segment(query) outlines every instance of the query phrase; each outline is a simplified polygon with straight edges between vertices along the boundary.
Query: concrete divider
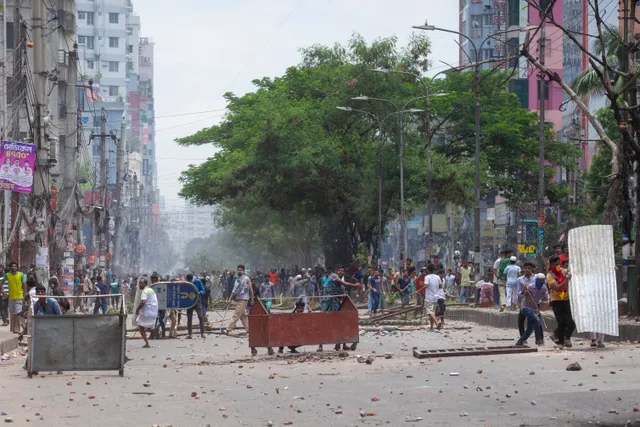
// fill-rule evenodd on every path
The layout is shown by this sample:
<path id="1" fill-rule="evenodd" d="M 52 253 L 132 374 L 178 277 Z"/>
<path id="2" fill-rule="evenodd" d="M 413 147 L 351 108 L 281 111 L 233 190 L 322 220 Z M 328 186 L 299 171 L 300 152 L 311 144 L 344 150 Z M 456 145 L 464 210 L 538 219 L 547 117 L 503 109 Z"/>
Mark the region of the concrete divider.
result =
<path id="1" fill-rule="evenodd" d="M 518 331 L 518 311 L 500 313 L 495 309 L 471 308 L 451 308 L 446 311 L 446 318 L 453 320 L 464 321 L 497 328 L 510 329 L 514 329 L 514 340 L 517 339 Z M 640 322 L 635 323 L 619 323 L 619 330 L 620 335 L 616 337 L 612 336 L 607 336 L 607 341 L 640 341 Z M 545 336 L 555 329 L 557 325 L 554 317 L 552 311 L 547 311 L 542 314 L 546 323 Z M 583 338 L 588 338 L 587 334 L 575 334 Z"/>
<path id="2" fill-rule="evenodd" d="M 0 332 L 0 355 L 14 350 L 18 348 L 19 344 L 18 335 L 12 333 L 7 330 Z"/>

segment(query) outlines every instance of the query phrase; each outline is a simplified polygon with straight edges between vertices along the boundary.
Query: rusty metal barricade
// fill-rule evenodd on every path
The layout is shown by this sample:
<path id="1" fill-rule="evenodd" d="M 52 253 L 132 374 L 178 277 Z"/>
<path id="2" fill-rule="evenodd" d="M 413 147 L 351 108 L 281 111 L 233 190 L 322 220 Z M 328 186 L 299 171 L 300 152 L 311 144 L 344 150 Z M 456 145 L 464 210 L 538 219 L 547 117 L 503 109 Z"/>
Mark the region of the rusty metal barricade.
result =
<path id="1" fill-rule="evenodd" d="M 358 344 L 359 337 L 358 311 L 349 297 L 345 296 L 338 311 L 333 312 L 287 313 L 268 314 L 261 301 L 257 301 L 252 307 L 249 317 L 249 346 L 253 348 L 264 347 L 281 347 L 343 343 L 350 344 Z"/>
<path id="2" fill-rule="evenodd" d="M 71 315 L 50 315 L 32 316 L 29 321 L 30 341 L 27 360 L 27 371 L 30 379 L 34 373 L 52 371 L 104 371 L 117 370 L 122 377 L 124 370 L 126 347 L 126 315 L 121 302 L 119 314 Z M 69 299 L 84 298 L 96 298 L 96 296 L 56 297 L 47 296 L 47 298 L 65 298 Z M 121 298 L 121 294 L 108 296 L 117 296 Z"/>

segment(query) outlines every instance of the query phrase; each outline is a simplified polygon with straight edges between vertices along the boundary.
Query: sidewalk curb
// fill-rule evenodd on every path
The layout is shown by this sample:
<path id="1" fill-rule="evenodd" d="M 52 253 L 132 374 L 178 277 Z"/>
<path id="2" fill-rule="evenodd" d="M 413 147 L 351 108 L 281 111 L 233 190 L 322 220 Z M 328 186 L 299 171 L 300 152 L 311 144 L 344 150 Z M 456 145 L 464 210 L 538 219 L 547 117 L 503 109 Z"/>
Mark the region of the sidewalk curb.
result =
<path id="1" fill-rule="evenodd" d="M 0 354 L 3 354 L 9 352 L 18 348 L 19 346 L 19 342 L 18 337 L 16 334 L 15 336 L 1 340 L 0 343 Z"/>
<path id="2" fill-rule="evenodd" d="M 471 322 L 486 326 L 505 329 L 513 329 L 517 336 L 518 318 L 518 312 L 511 312 L 499 313 L 495 311 L 479 308 L 452 308 L 446 310 L 446 318 L 460 321 Z M 607 335 L 607 341 L 640 341 L 640 323 L 636 324 L 619 324 L 619 336 L 617 337 Z M 544 321 L 546 322 L 545 335 L 554 330 L 557 325 L 555 319 L 552 314 L 543 312 Z M 590 338 L 585 334 L 577 334 L 576 332 L 575 336 L 586 338 Z"/>

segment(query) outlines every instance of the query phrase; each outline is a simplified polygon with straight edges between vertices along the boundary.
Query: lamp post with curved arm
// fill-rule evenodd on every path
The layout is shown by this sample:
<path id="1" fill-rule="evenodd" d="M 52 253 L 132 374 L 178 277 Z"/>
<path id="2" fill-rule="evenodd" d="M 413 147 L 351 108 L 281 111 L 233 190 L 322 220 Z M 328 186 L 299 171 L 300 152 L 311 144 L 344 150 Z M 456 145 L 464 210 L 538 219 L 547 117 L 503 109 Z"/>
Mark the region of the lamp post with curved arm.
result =
<path id="1" fill-rule="evenodd" d="M 401 202 L 400 211 L 403 240 L 403 258 L 406 266 L 406 260 L 408 257 L 408 235 L 406 214 L 405 210 L 404 189 L 404 142 L 403 129 L 404 125 L 403 116 L 405 112 L 416 113 L 422 113 L 424 110 L 416 109 L 407 109 L 407 106 L 411 103 L 424 98 L 425 97 L 418 97 L 410 99 L 401 107 L 392 101 L 387 99 L 364 96 L 353 97 L 352 100 L 361 101 L 377 101 L 386 103 L 394 107 L 396 111 L 400 116 L 400 183 L 400 194 Z"/>
<path id="2" fill-rule="evenodd" d="M 431 143 L 433 135 L 431 135 L 430 128 L 430 96 L 439 96 L 446 95 L 442 93 L 436 94 L 431 94 L 431 85 L 437 76 L 450 71 L 457 71 L 460 69 L 452 68 L 443 70 L 437 73 L 429 79 L 429 83 L 427 85 L 424 78 L 415 73 L 404 71 L 378 68 L 371 71 L 382 73 L 392 73 L 412 76 L 413 78 L 421 83 L 425 90 L 425 113 L 427 144 L 427 169 L 428 191 L 428 200 L 427 204 L 428 212 L 428 228 L 429 232 L 428 239 L 429 257 L 431 254 L 431 246 L 433 238 L 432 189 Z"/>
<path id="3" fill-rule="evenodd" d="M 378 255 L 378 263 L 382 256 L 382 236 L 383 232 L 382 217 L 382 199 L 383 177 L 382 155 L 383 137 L 383 124 L 389 117 L 407 112 L 422 112 L 422 110 L 410 109 L 411 110 L 395 111 L 388 114 L 382 118 L 375 114 L 367 111 L 350 107 L 346 107 L 338 106 L 337 109 L 348 112 L 356 112 L 367 115 L 376 121 L 378 129 L 378 233 L 377 237 Z"/>
<path id="4" fill-rule="evenodd" d="M 474 67 L 473 84 L 473 89 L 475 100 L 475 192 L 474 239 L 474 248 L 475 258 L 474 262 L 479 263 L 480 267 L 480 273 L 484 273 L 483 262 L 481 262 L 480 241 L 480 153 L 480 89 L 479 85 L 480 79 L 480 68 L 481 64 L 480 55 L 485 42 L 497 36 L 514 32 L 524 32 L 538 27 L 523 27 L 513 30 L 500 31 L 488 36 L 483 40 L 478 48 L 471 38 L 461 32 L 453 30 L 438 27 L 425 23 L 425 25 L 417 26 L 411 28 L 422 30 L 431 31 L 440 31 L 458 35 L 466 39 L 471 45 L 475 54 L 475 63 L 470 65 Z"/>

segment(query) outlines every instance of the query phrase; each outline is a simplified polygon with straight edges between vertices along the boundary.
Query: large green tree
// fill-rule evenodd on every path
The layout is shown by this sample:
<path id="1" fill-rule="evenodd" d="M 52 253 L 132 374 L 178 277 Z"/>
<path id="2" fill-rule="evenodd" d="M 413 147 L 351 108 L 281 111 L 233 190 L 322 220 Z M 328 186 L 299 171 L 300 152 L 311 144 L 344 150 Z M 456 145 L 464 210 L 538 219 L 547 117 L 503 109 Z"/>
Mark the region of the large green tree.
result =
<path id="1" fill-rule="evenodd" d="M 537 200 L 539 180 L 539 122 L 537 114 L 521 107 L 517 95 L 507 92 L 508 74 L 492 71 L 482 72 L 480 85 L 481 125 L 481 160 L 482 164 L 481 191 L 483 195 L 496 191 L 504 196 L 512 209 Z M 445 156 L 451 164 L 464 163 L 475 158 L 475 100 L 473 92 L 473 72 L 453 72 L 433 85 L 447 96 L 435 97 L 431 100 L 436 122 L 444 122 L 444 131 L 446 135 L 442 144 L 434 144 L 434 149 Z M 569 144 L 557 141 L 552 128 L 548 124 L 545 135 L 545 193 L 552 205 L 566 202 L 567 190 L 566 185 L 553 181 L 558 167 L 572 170 L 576 169 L 579 152 Z"/>
<path id="2" fill-rule="evenodd" d="M 373 73 L 371 69 L 384 68 L 423 74 L 428 68 L 429 40 L 422 36 L 414 36 L 405 47 L 399 47 L 395 38 L 380 39 L 368 44 L 356 34 L 346 46 L 314 46 L 302 50 L 302 64 L 289 68 L 282 77 L 255 79 L 256 91 L 240 97 L 227 93 L 228 113 L 223 122 L 176 141 L 182 145 L 210 144 L 215 152 L 207 161 L 183 172 L 181 195 L 197 204 L 219 204 L 222 210 L 221 222 L 246 244 L 259 246 L 268 253 L 280 251 L 288 257 L 297 246 L 303 262 L 308 262 L 321 247 L 328 265 L 348 262 L 356 257 L 359 247 L 376 247 L 378 203 L 378 137 L 382 136 L 383 204 L 383 223 L 396 216 L 399 209 L 399 167 L 400 119 L 391 103 L 371 100 L 367 102 L 352 100 L 361 95 L 388 100 L 408 108 L 424 108 L 423 89 L 411 76 Z M 483 194 L 498 188 L 518 203 L 535 199 L 537 181 L 536 138 L 537 116 L 519 107 L 515 96 L 505 92 L 506 80 L 502 74 L 483 76 L 482 93 Z M 432 87 L 449 95 L 432 99 L 431 122 L 438 123 L 444 145 L 433 152 L 433 199 L 440 204 L 450 202 L 467 208 L 473 204 L 473 110 L 475 103 L 471 90 L 471 76 L 466 73 L 454 73 Z M 427 199 L 426 141 L 424 115 L 404 114 L 404 160 L 406 197 L 410 205 L 423 206 Z M 556 143 L 550 131 L 547 138 L 550 181 L 554 164 L 570 166 L 571 150 Z M 337 110 L 338 105 L 367 110 L 371 115 Z M 561 189 L 549 183 L 549 198 L 557 197 Z M 389 117 L 381 128 L 372 116 Z"/>

